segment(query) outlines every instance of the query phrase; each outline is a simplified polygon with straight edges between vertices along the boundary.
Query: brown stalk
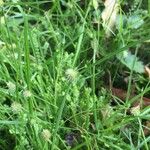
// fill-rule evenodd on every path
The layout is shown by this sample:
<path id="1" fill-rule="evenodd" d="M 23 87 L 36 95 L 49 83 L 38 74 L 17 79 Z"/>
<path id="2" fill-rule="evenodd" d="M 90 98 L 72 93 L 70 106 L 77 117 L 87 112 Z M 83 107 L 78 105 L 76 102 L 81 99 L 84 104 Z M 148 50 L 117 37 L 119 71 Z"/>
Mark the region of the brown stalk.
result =
<path id="1" fill-rule="evenodd" d="M 125 101 L 127 93 L 125 90 L 120 89 L 112 87 L 111 90 L 113 95 L 114 95 L 124 101 Z M 145 107 L 150 105 L 150 98 L 142 97 L 143 102 L 143 106 Z M 140 100 L 139 102 L 137 102 L 133 104 L 134 106 L 140 104 Z M 132 98 L 136 95 L 134 94 L 133 94 L 129 97 Z"/>
<path id="2" fill-rule="evenodd" d="M 113 95 L 114 95 L 124 101 L 126 100 L 126 98 L 127 92 L 124 90 L 112 87 L 111 90 Z M 150 128 L 150 121 L 146 121 L 145 126 L 147 127 L 144 128 L 144 132 L 145 136 L 150 134 L 150 130 L 147 128 Z M 150 98 L 142 97 L 143 103 L 142 101 L 143 107 L 149 106 L 150 104 Z M 141 105 L 140 100 L 139 101 L 134 103 L 133 106 L 134 107 L 138 105 Z M 129 97 L 132 98 L 136 95 L 134 94 L 133 94 Z"/>

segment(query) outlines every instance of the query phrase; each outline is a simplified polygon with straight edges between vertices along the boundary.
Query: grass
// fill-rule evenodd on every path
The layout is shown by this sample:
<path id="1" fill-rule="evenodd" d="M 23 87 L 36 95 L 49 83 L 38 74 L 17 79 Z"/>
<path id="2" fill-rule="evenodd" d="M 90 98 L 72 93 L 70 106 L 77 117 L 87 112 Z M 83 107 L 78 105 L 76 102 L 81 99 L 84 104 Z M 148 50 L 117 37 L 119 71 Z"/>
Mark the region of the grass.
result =
<path id="1" fill-rule="evenodd" d="M 27 2 L 22 0 L 12 1 L 9 0 L 0 5 L 0 86 L 0 149 L 4 150 L 8 150 L 12 149 L 17 150 L 31 149 L 40 150 L 62 150 L 60 149 L 85 150 L 114 149 L 118 150 L 143 149 L 148 150 L 150 147 L 150 136 L 144 133 L 145 128 L 150 129 L 144 123 L 149 120 L 150 106 L 143 107 L 138 114 L 132 114 L 131 110 L 133 103 L 144 96 L 150 97 L 150 82 L 148 77 L 134 70 L 135 60 L 133 62 L 131 70 L 124 66 L 119 59 L 116 59 L 116 55 L 125 51 L 129 50 L 143 61 L 145 65 L 148 64 L 150 59 L 149 46 L 145 41 L 150 40 L 149 19 L 149 0 L 147 2 L 139 0 L 131 2 L 120 1 L 120 9 L 119 13 L 122 18 L 119 25 L 112 36 L 107 39 L 104 28 L 102 26 L 101 14 L 104 8 L 103 2 L 100 0 L 98 9 L 94 9 L 92 1 L 44 1 L 32 1 Z M 123 23 L 123 17 L 128 17 L 137 14 L 142 16 L 143 24 L 136 29 L 131 25 L 127 23 Z M 113 95 L 107 87 L 111 84 L 113 86 L 127 91 L 126 102 Z M 137 94 L 131 98 L 133 86 Z M 123 81 L 126 77 L 130 80 L 126 83 Z"/>

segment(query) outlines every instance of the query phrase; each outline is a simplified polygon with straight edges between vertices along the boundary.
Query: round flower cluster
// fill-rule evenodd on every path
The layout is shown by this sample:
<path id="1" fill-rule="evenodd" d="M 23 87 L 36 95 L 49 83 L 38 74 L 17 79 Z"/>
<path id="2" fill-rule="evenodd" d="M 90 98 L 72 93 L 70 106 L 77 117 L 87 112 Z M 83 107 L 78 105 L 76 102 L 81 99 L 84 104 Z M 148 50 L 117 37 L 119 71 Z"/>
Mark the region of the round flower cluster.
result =
<path id="1" fill-rule="evenodd" d="M 18 113 L 22 111 L 22 105 L 21 104 L 17 102 L 14 102 L 11 104 L 11 108 L 14 113 Z"/>
<path id="2" fill-rule="evenodd" d="M 76 79 L 78 74 L 77 70 L 70 68 L 68 69 L 67 69 L 65 73 L 68 79 L 71 80 L 75 80 Z"/>
<path id="3" fill-rule="evenodd" d="M 45 141 L 49 141 L 51 136 L 51 134 L 49 130 L 47 129 L 43 129 L 42 133 L 41 134 L 41 135 Z"/>

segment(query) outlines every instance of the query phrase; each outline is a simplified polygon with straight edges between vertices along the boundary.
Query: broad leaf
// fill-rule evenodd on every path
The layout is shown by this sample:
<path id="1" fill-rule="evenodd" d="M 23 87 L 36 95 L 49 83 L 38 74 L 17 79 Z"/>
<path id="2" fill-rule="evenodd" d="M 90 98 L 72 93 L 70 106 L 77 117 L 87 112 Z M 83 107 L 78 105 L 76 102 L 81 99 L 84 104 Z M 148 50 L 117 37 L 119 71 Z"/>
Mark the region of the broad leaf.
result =
<path id="1" fill-rule="evenodd" d="M 136 72 L 140 73 L 144 73 L 144 66 L 142 61 L 139 61 L 138 57 L 134 56 L 136 55 L 131 54 L 131 52 L 129 51 L 125 51 L 117 55 L 117 57 L 121 62 L 122 63 L 127 66 L 130 70 L 132 69 Z"/>
<path id="2" fill-rule="evenodd" d="M 137 15 L 133 15 L 129 17 L 128 20 L 128 26 L 133 29 L 137 29 L 138 28 L 142 25 L 143 25 L 144 22 L 141 16 Z"/>

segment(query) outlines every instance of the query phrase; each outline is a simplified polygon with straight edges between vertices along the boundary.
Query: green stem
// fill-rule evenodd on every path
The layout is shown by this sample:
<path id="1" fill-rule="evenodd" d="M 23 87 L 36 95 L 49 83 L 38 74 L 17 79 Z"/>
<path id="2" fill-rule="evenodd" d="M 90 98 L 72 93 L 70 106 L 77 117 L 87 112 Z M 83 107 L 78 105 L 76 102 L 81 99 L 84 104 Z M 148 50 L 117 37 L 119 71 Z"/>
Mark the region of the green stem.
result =
<path id="1" fill-rule="evenodd" d="M 148 0 L 148 12 L 150 16 L 150 0 Z"/>
<path id="2" fill-rule="evenodd" d="M 90 2 L 86 12 L 84 19 L 79 11 L 79 13 L 81 17 L 83 20 L 83 24 L 81 28 L 81 33 L 78 40 L 76 52 L 73 63 L 73 67 L 75 67 L 76 64 L 80 53 L 81 47 L 82 42 L 85 28 L 86 20 L 88 14 L 90 10 L 90 4 L 91 4 Z"/>
<path id="3" fill-rule="evenodd" d="M 136 60 L 136 57 L 135 58 L 132 64 L 132 68 L 130 73 L 128 86 L 126 100 L 127 103 L 130 97 L 131 91 L 131 85 L 133 73 L 134 68 Z M 137 57 L 138 48 L 139 48 L 138 45 L 135 52 L 135 57 L 136 55 Z"/>
<path id="4" fill-rule="evenodd" d="M 143 130 L 141 121 L 139 117 L 138 118 L 139 125 L 140 131 L 140 135 L 142 135 L 144 140 L 142 141 L 144 141 L 144 145 L 146 150 L 149 150 L 148 144 L 147 144 L 144 132 Z M 139 136 L 139 138 L 140 138 L 140 137 Z"/>
<path id="5" fill-rule="evenodd" d="M 52 143 L 51 150 L 55 150 L 56 138 L 57 133 L 59 129 L 59 125 L 61 120 L 62 115 L 66 101 L 66 96 L 64 96 L 64 97 L 61 104 L 60 109 L 59 109 L 56 121 L 56 123 L 53 134 L 53 139 Z M 65 94 L 67 94 L 69 92 L 71 85 L 70 85 L 66 91 Z"/>
<path id="6" fill-rule="evenodd" d="M 29 58 L 30 54 L 29 47 L 28 32 L 29 32 L 28 29 L 29 29 L 28 24 L 28 20 L 26 14 L 22 14 L 24 15 L 24 36 L 25 42 L 24 46 L 25 50 L 25 63 L 26 61 L 25 68 L 25 72 L 27 87 L 29 91 L 30 89 L 30 77 L 31 79 L 30 70 L 30 56 Z M 33 113 L 33 107 L 32 107 L 33 105 L 30 97 L 28 103 L 30 115 L 31 117 Z"/>

